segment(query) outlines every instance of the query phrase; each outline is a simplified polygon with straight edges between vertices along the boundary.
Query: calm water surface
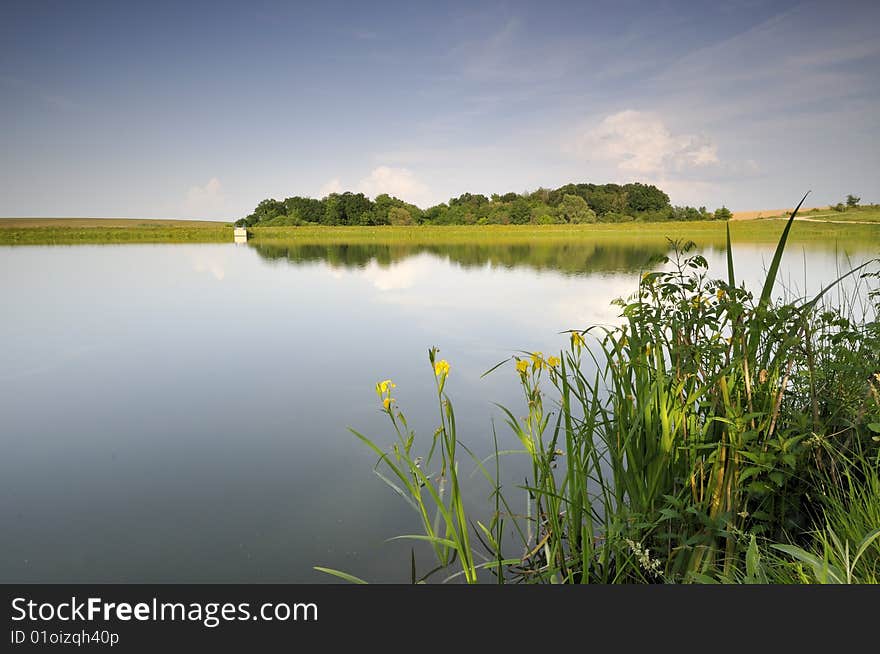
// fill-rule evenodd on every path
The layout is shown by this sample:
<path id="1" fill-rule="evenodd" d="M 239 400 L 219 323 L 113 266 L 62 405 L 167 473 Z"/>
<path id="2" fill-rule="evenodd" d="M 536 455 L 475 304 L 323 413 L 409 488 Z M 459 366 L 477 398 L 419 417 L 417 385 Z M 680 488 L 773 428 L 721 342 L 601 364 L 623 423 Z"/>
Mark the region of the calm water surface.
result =
<path id="1" fill-rule="evenodd" d="M 373 581 L 409 581 L 409 544 L 384 542 L 393 535 L 418 532 L 418 518 L 371 471 L 375 458 L 346 430 L 350 425 L 386 443 L 391 441 L 374 392 L 375 381 L 391 377 L 398 385 L 396 397 L 421 436 L 431 436 L 436 415 L 426 349 L 435 344 L 452 365 L 448 391 L 455 404 L 461 437 L 478 452 L 490 452 L 493 417 L 504 448 L 516 446 L 492 402 L 522 410 L 515 376 L 508 367 L 481 379 L 482 372 L 519 350 L 555 351 L 567 343 L 560 331 L 617 320 L 611 299 L 630 293 L 645 261 L 665 248 L 640 245 L 459 246 L 422 248 L 367 246 L 229 245 L 134 245 L 0 248 L 0 291 L 3 301 L 0 347 L 0 581 L 283 582 L 329 581 L 311 566 L 338 567 Z M 876 246 L 793 245 L 786 256 L 783 282 L 804 293 L 834 279 L 837 270 L 876 254 Z M 773 253 L 770 244 L 734 246 L 739 276 L 756 282 Z M 724 274 L 722 250 L 704 251 L 718 277 Z M 475 475 L 471 501 L 481 505 L 488 490 Z"/>

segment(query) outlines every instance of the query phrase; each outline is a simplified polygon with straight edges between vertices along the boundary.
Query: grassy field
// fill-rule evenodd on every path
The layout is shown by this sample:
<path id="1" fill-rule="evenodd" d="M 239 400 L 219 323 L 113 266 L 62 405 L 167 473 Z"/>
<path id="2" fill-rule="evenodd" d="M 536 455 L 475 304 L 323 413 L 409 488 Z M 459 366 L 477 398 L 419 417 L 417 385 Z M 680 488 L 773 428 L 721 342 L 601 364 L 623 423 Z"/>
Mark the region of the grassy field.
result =
<path id="1" fill-rule="evenodd" d="M 190 220 L 108 219 L 70 218 L 46 219 L 22 218 L 2 218 L 0 222 L 0 245 L 135 243 L 216 242 L 231 242 L 233 229 L 231 223 Z"/>
<path id="2" fill-rule="evenodd" d="M 663 242 L 667 238 L 693 240 L 700 244 L 724 244 L 726 223 L 712 221 L 697 222 L 632 223 L 577 225 L 521 225 L 378 227 L 257 227 L 249 230 L 251 240 L 258 243 L 281 242 L 317 243 L 379 243 L 416 245 L 474 243 L 515 244 L 519 243 L 624 240 L 628 241 Z M 82 218 L 50 219 L 0 218 L 0 244 L 86 244 L 119 243 L 231 242 L 233 229 L 230 223 L 188 220 L 91 219 Z M 880 243 L 880 208 L 831 213 L 834 220 L 875 222 L 879 225 L 826 223 L 825 212 L 804 214 L 812 220 L 795 221 L 790 239 L 801 242 L 845 241 Z M 752 242 L 776 242 L 782 231 L 784 222 L 775 220 L 731 221 L 733 239 Z"/>
<path id="3" fill-rule="evenodd" d="M 710 221 L 693 222 L 638 223 L 578 225 L 509 226 L 499 225 L 473 226 L 363 227 L 276 227 L 252 228 L 249 232 L 252 240 L 258 243 L 284 242 L 317 243 L 377 243 L 418 245 L 492 242 L 514 244 L 519 243 L 589 241 L 627 241 L 664 242 L 666 238 L 689 240 L 705 245 L 725 245 L 725 223 Z M 804 221 L 793 225 L 789 239 L 800 242 L 852 241 L 880 244 L 880 225 L 840 224 Z M 731 222 L 731 236 L 740 241 L 773 243 L 778 241 L 784 227 L 782 220 Z"/>
<path id="4" fill-rule="evenodd" d="M 816 220 L 826 222 L 880 222 L 880 205 L 867 205 L 848 209 L 844 211 L 837 211 L 830 207 L 820 207 L 801 210 L 795 220 L 808 221 Z M 747 212 L 738 212 L 734 214 L 734 220 L 769 219 L 787 219 L 792 209 L 784 210 L 770 210 Z"/>
<path id="5" fill-rule="evenodd" d="M 829 208 L 807 212 L 802 216 L 798 216 L 803 219 L 820 220 L 831 222 L 880 222 L 880 205 L 869 205 L 871 206 L 858 207 L 841 212 L 833 210 Z"/>

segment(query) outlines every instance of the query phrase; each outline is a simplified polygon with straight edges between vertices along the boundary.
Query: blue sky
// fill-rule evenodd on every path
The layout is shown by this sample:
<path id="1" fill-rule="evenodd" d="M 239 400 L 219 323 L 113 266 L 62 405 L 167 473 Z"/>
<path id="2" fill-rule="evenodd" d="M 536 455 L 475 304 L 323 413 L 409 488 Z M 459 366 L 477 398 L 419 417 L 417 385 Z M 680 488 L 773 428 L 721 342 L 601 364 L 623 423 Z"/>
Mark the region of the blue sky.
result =
<path id="1" fill-rule="evenodd" d="M 30 2 L 3 3 L 0 26 L 0 216 L 57 216 L 238 218 L 264 198 L 323 194 L 336 190 L 388 192 L 426 207 L 464 192 L 518 192 L 576 181 L 657 183 L 677 203 L 747 210 L 790 206 L 811 188 L 811 204 L 838 202 L 849 192 L 880 202 L 880 38 L 880 2 L 548 2 L 425 3 L 153 2 Z"/>

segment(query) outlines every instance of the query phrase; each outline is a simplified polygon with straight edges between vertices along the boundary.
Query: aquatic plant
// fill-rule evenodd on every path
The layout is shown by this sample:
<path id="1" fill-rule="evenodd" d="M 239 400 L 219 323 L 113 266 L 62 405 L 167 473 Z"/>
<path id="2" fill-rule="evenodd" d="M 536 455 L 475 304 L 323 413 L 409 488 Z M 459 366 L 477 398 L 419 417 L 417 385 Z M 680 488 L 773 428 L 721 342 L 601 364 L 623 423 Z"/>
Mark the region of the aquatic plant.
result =
<path id="1" fill-rule="evenodd" d="M 655 269 L 643 274 L 633 297 L 619 300 L 622 325 L 571 331 L 568 350 L 546 357 L 539 352 L 514 356 L 489 370 L 493 373 L 511 362 L 522 387 L 528 414 L 521 419 L 502 406 L 507 425 L 530 461 L 530 477 L 523 486 L 526 511 L 514 511 L 501 486 L 501 454 L 495 434 L 495 455 L 481 461 L 457 439 L 453 406 L 444 391 L 451 367 L 429 350 L 441 420 L 431 442 L 420 444 L 386 387 L 377 388 L 397 439 L 388 449 L 354 431 L 378 457 L 376 473 L 418 512 L 424 533 L 397 537 L 425 541 L 433 548 L 437 567 L 419 576 L 411 559 L 412 582 L 424 581 L 443 571 L 445 580 L 559 583 L 809 581 L 807 574 L 791 575 L 792 558 L 811 569 L 816 580 L 876 579 L 879 535 L 869 529 L 880 505 L 877 479 L 880 351 L 876 290 L 862 306 L 840 295 L 835 306 L 828 303 L 829 294 L 844 278 L 859 276 L 864 285 L 877 278 L 862 264 L 841 275 L 812 298 L 773 299 L 776 277 L 797 208 L 783 230 L 763 284 L 757 295 L 737 282 L 728 228 L 726 279 L 710 279 L 706 260 L 689 243 L 673 242 L 673 255 L 655 261 Z M 492 485 L 491 510 L 482 521 L 467 515 L 462 497 L 461 452 Z M 858 505 L 861 521 L 844 519 Z"/>

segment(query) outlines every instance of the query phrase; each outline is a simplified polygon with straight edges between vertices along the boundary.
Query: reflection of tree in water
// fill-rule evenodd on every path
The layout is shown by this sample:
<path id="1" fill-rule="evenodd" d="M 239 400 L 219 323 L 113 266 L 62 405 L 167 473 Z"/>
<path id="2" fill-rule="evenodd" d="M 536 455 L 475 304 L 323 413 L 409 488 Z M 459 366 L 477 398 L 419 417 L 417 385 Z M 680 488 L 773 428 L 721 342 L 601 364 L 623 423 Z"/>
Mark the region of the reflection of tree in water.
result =
<path id="1" fill-rule="evenodd" d="M 362 244 L 279 242 L 252 242 L 251 246 L 264 259 L 276 261 L 285 260 L 291 263 L 322 262 L 348 268 L 361 268 L 374 261 L 381 265 L 388 265 L 422 253 L 429 253 L 467 267 L 497 266 L 510 268 L 525 267 L 540 270 L 552 270 L 570 274 L 633 271 L 643 268 L 652 257 L 666 253 L 669 249 L 666 243 L 656 241 L 621 244 L 606 242 L 557 242 L 506 244 L 502 243 L 484 244 Z"/>

